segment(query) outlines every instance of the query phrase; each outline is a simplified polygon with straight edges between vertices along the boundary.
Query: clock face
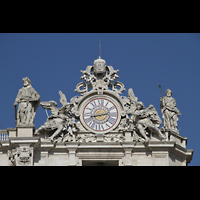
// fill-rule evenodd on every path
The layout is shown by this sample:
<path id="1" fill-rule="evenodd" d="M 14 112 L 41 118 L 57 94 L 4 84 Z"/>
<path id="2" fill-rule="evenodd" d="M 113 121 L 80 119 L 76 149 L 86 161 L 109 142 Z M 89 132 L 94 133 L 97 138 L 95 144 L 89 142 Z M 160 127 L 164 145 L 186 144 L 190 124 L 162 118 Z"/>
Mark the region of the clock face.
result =
<path id="1" fill-rule="evenodd" d="M 86 103 L 86 104 L 83 109 L 82 116 L 83 125 L 88 129 L 93 132 L 96 133 L 102 133 L 102 134 L 110 131 L 114 129 L 118 123 L 119 121 L 119 111 L 116 104 L 114 100 L 105 98 L 95 98 Z"/>

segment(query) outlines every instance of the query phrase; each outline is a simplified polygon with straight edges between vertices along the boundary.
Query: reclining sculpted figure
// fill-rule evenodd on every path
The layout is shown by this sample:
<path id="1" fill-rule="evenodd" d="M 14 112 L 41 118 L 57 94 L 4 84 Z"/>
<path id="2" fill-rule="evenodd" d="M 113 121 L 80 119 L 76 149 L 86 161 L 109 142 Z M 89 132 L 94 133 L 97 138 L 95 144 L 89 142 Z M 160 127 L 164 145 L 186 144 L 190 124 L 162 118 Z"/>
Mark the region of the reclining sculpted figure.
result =
<path id="1" fill-rule="evenodd" d="M 61 108 L 57 108 L 57 103 L 54 101 L 45 102 L 41 102 L 40 105 L 45 109 L 51 110 L 51 113 L 52 115 L 48 117 L 46 122 L 37 130 L 36 130 L 35 134 L 39 134 L 40 132 L 44 130 L 47 131 L 55 131 L 53 134 L 50 138 L 50 139 L 53 143 L 54 138 L 57 136 L 63 131 L 67 130 L 71 137 L 72 136 L 74 138 L 73 132 L 75 125 L 75 120 L 73 120 L 72 115 L 71 108 L 72 110 L 72 103 L 68 103 L 64 94 L 60 91 L 59 90 L 60 98 L 60 102 L 62 105 L 62 107 Z"/>
<path id="2" fill-rule="evenodd" d="M 130 88 L 128 92 L 129 97 L 128 98 L 130 103 L 130 108 L 131 109 L 127 110 L 127 114 L 130 114 L 131 116 L 129 120 L 129 123 L 134 125 L 133 126 L 135 127 L 145 140 L 146 143 L 147 141 L 148 143 L 149 139 L 146 134 L 147 130 L 148 129 L 153 132 L 159 135 L 161 139 L 166 139 L 166 136 L 162 134 L 162 133 L 158 127 L 162 124 L 162 121 L 159 116 L 154 106 L 152 105 L 151 105 L 147 108 L 145 108 L 144 104 L 141 102 L 139 102 L 137 97 L 135 97 L 133 90 Z"/>

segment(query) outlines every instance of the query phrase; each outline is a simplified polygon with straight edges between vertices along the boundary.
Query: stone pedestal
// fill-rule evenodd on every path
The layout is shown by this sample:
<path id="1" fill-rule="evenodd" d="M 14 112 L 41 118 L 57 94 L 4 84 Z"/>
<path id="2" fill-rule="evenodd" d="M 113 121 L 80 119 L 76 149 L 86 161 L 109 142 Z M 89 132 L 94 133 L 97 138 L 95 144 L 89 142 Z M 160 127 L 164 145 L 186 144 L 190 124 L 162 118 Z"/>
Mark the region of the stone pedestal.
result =
<path id="1" fill-rule="evenodd" d="M 24 126 L 20 125 L 17 125 L 16 128 L 17 137 L 33 137 L 33 133 L 35 129 L 35 126 L 33 125 L 28 125 Z"/>
<path id="2" fill-rule="evenodd" d="M 97 134 L 97 142 L 103 142 L 104 140 L 104 135 L 102 134 Z"/>
<path id="3" fill-rule="evenodd" d="M 9 128 L 7 129 L 9 136 L 10 137 L 16 137 L 16 128 Z"/>
<path id="4" fill-rule="evenodd" d="M 9 134 L 9 137 L 33 137 L 33 134 L 35 130 L 35 126 L 33 125 L 16 125 L 16 128 L 8 128 L 7 130 Z"/>

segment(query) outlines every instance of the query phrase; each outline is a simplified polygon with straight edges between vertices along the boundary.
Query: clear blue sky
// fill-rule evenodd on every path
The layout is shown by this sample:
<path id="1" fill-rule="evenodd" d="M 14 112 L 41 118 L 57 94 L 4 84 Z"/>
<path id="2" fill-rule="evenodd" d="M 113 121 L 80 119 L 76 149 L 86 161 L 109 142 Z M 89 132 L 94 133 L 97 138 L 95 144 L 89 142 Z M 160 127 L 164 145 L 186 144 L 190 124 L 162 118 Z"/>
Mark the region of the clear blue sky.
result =
<path id="1" fill-rule="evenodd" d="M 73 92 L 80 80 L 81 75 L 80 70 L 85 70 L 88 65 L 93 65 L 94 60 L 98 58 L 98 53 L 99 39 L 101 39 L 102 53 L 102 58 L 106 60 L 107 65 L 112 65 L 115 69 L 119 69 L 120 81 L 124 84 L 127 91 L 122 94 L 126 97 L 128 89 L 132 88 L 138 99 L 144 103 L 146 107 L 153 103 L 161 118 L 159 97 L 160 95 L 158 84 L 162 85 L 162 94 L 164 97 L 166 89 L 171 89 L 176 100 L 178 109 L 183 113 L 179 118 L 178 125 L 178 129 L 181 129 L 180 134 L 185 137 L 188 137 L 187 148 L 194 149 L 193 159 L 189 165 L 200 165 L 200 135 L 199 131 L 200 95 L 200 34 L 186 33 L 123 33 L 125 34 L 117 33 L 57 33 L 0 33 L 0 67 L 1 71 L 0 86 L 1 93 L 0 116 L 0 129 L 6 129 L 10 127 L 15 127 L 14 112 L 14 108 L 13 104 L 19 89 L 23 87 L 22 80 L 23 77 L 29 77 L 35 90 L 41 94 L 41 101 L 56 100 L 59 108 L 60 107 L 58 90 L 64 92 L 69 102 L 73 96 L 80 94 Z M 44 109 L 40 106 L 36 114 L 35 121 L 36 129 L 46 121 L 46 114 Z"/>

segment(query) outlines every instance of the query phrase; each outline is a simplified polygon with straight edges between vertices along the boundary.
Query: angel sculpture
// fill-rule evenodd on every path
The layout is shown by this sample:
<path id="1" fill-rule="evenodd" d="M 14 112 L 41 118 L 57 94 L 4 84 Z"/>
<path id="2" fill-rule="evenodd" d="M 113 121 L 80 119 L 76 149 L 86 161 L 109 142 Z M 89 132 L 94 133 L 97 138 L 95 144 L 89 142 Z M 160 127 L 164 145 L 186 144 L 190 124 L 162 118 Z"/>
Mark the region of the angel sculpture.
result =
<path id="1" fill-rule="evenodd" d="M 134 125 L 135 118 L 134 114 L 129 117 L 130 114 L 128 113 L 133 112 L 136 110 L 136 105 L 138 98 L 136 97 L 135 96 L 133 91 L 131 87 L 128 91 L 128 97 L 123 96 L 122 99 L 123 103 L 125 107 L 126 117 L 121 120 L 121 122 L 119 126 L 119 131 L 131 130 L 135 129 L 135 123 Z"/>
<path id="2" fill-rule="evenodd" d="M 75 121 L 72 117 L 72 113 L 71 111 L 73 103 L 68 103 L 66 98 L 64 94 L 60 91 L 59 90 L 60 98 L 60 102 L 62 105 L 62 107 L 61 108 L 57 108 L 57 103 L 54 101 L 45 102 L 41 102 L 40 105 L 45 109 L 51 110 L 51 116 L 48 116 L 47 121 L 37 130 L 36 130 L 35 134 L 38 134 L 44 130 L 44 131 L 48 131 L 50 132 L 54 131 L 53 135 L 49 138 L 53 143 L 55 137 L 61 134 L 61 132 L 65 131 L 67 128 L 68 135 L 70 135 L 75 141 L 75 137 L 73 133 L 74 129 L 75 127 L 76 129 Z M 66 138 L 64 138 L 65 140 L 66 142 Z"/>
<path id="3" fill-rule="evenodd" d="M 153 105 L 150 105 L 147 109 L 142 102 L 138 102 L 138 98 L 136 97 L 135 96 L 131 88 L 128 92 L 129 95 L 130 105 L 131 103 L 130 108 L 127 112 L 127 114 L 130 114 L 131 116 L 129 120 L 131 122 L 135 125 L 136 129 L 144 138 L 146 143 L 150 140 L 149 139 L 146 134 L 146 131 L 149 130 L 159 135 L 161 139 L 166 139 L 166 136 L 162 134 L 158 127 L 162 124 L 162 122 L 156 110 Z"/>
<path id="4" fill-rule="evenodd" d="M 128 91 L 128 96 L 130 97 L 128 97 L 130 104 L 130 111 L 133 112 L 136 110 L 136 104 L 138 100 L 137 96 L 136 98 L 133 91 L 131 87 Z M 131 122 L 134 122 L 135 120 L 135 115 L 132 115 L 130 119 Z"/>

